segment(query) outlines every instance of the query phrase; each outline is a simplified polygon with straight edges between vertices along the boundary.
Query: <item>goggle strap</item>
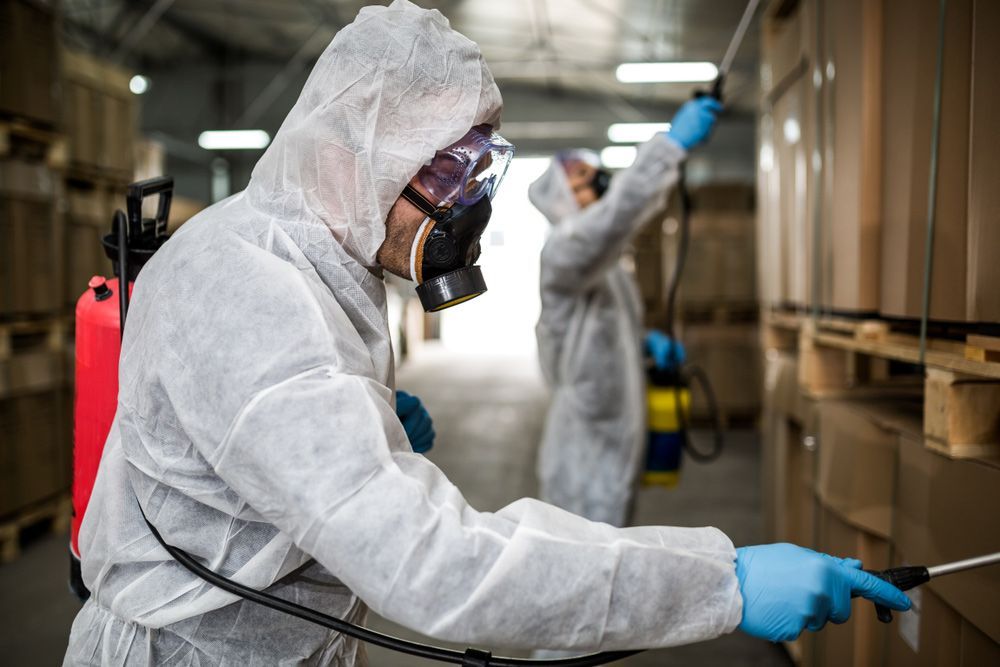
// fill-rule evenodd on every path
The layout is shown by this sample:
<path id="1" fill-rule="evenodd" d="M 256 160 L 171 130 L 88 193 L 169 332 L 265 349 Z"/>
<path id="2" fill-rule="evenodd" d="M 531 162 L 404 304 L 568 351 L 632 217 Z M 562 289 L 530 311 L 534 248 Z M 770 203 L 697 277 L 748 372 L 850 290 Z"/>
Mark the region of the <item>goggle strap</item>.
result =
<path id="1" fill-rule="evenodd" d="M 439 210 L 432 202 L 425 197 L 409 184 L 407 184 L 400 195 L 427 216 L 433 216 Z"/>

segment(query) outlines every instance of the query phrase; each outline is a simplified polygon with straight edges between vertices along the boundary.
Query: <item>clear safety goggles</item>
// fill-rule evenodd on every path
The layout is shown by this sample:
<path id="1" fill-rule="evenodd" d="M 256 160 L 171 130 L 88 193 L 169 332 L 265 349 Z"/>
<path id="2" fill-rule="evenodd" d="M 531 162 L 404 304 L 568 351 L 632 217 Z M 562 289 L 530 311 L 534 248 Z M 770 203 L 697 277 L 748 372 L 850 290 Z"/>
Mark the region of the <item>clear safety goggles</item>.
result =
<path id="1" fill-rule="evenodd" d="M 491 125 L 476 125 L 458 141 L 444 149 L 437 152 L 431 162 L 420 169 L 418 178 L 423 187 L 439 202 L 474 204 L 485 195 L 492 199 L 504 176 L 514 153 L 514 146 L 493 130 Z"/>

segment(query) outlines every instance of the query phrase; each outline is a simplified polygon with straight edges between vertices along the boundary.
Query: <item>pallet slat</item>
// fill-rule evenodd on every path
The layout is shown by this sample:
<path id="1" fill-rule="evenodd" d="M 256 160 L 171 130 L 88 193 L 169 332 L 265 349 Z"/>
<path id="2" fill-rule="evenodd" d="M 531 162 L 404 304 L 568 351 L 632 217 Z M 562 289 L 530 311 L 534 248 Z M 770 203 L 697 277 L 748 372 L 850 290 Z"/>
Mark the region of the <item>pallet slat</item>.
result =
<path id="1" fill-rule="evenodd" d="M 0 521 L 0 563 L 8 563 L 16 559 L 20 554 L 20 543 L 22 533 L 27 529 L 43 522 L 48 522 L 48 529 L 54 534 L 60 534 L 68 532 L 72 514 L 72 501 L 68 495 L 64 494 L 37 504 L 23 510 L 15 515 L 4 520 Z"/>

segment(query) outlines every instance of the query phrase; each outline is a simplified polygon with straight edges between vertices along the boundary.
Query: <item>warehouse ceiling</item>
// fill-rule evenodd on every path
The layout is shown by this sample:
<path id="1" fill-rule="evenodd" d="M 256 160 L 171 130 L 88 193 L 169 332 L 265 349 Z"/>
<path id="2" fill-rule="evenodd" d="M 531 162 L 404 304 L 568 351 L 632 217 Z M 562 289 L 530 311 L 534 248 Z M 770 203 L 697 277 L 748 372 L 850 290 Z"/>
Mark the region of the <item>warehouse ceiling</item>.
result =
<path id="1" fill-rule="evenodd" d="M 744 0 L 440 0 L 418 2 L 421 6 L 438 8 L 451 20 L 452 25 L 479 44 L 500 85 L 514 83 L 551 90 L 569 90 L 633 100 L 680 101 L 690 96 L 691 84 L 619 84 L 614 77 L 615 66 L 625 61 L 696 60 L 719 61 L 746 4 Z M 69 36 L 126 63 L 151 65 L 176 64 L 211 58 L 250 58 L 299 63 L 307 69 L 341 26 L 349 23 L 366 2 L 360 0 L 62 0 Z M 747 106 L 755 99 L 756 31 L 751 32 L 733 67 L 729 91 L 732 102 Z"/>
<path id="2" fill-rule="evenodd" d="M 260 128 L 274 135 L 296 97 L 316 59 L 340 27 L 352 21 L 366 0 L 62 0 L 64 41 L 72 48 L 89 51 L 147 76 L 152 84 L 142 100 L 141 132 L 161 142 L 168 152 L 168 169 L 199 198 L 207 199 L 208 165 L 220 154 L 200 150 L 196 140 L 202 130 Z M 679 104 L 690 98 L 694 84 L 621 84 L 615 78 L 615 68 L 623 62 L 693 60 L 720 61 L 745 7 L 746 0 L 418 0 L 417 5 L 439 9 L 457 29 L 479 44 L 505 98 L 502 133 L 517 144 L 519 155 L 539 155 L 575 145 L 599 150 L 609 145 L 608 125 L 618 122 L 662 122 L 670 119 Z M 754 172 L 754 110 L 757 97 L 758 30 L 752 27 L 728 77 L 726 95 L 729 112 L 710 143 L 688 162 L 690 179 L 752 181 Z M 228 153 L 223 155 L 231 170 L 234 188 L 245 182 L 260 152 Z"/>

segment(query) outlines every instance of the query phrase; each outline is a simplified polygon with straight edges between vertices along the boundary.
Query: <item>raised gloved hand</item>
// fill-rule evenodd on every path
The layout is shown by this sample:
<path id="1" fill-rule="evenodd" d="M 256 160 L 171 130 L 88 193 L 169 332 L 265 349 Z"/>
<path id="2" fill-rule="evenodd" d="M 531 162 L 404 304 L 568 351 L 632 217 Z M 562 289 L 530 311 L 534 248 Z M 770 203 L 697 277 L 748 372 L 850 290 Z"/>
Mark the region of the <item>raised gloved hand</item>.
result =
<path id="1" fill-rule="evenodd" d="M 396 413 L 403 426 L 414 452 L 419 453 L 425 453 L 433 447 L 435 433 L 431 417 L 419 398 L 403 391 L 396 390 Z"/>
<path id="2" fill-rule="evenodd" d="M 657 368 L 662 370 L 667 369 L 674 365 L 678 366 L 684 363 L 686 356 L 685 349 L 681 343 L 671 338 L 664 333 L 657 330 L 649 330 L 646 335 L 644 341 L 645 352 L 652 358 Z"/>
<path id="3" fill-rule="evenodd" d="M 706 95 L 686 102 L 677 112 L 674 117 L 667 135 L 682 146 L 685 150 L 689 150 L 704 141 L 709 135 L 716 121 L 717 114 L 722 110 L 723 106 L 718 100 L 713 97 Z"/>
<path id="4" fill-rule="evenodd" d="M 850 617 L 852 596 L 860 596 L 899 611 L 907 611 L 911 605 L 909 598 L 892 585 L 862 570 L 860 561 L 853 559 L 841 559 L 790 544 L 772 544 L 737 548 L 736 572 L 743 600 L 743 616 L 739 628 L 750 635 L 773 641 L 792 641 L 804 630 L 818 631 L 829 621 L 842 624 Z"/>

